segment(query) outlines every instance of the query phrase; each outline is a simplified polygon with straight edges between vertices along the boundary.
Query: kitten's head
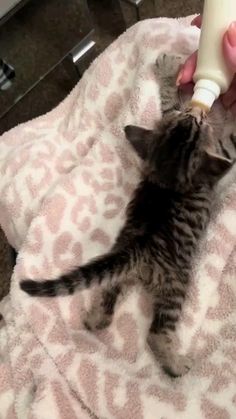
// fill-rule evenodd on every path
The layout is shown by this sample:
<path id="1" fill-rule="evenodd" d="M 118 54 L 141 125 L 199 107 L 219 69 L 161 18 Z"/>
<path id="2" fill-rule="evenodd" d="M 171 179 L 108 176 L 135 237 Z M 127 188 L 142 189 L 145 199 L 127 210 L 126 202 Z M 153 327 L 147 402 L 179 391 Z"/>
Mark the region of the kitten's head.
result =
<path id="1" fill-rule="evenodd" d="M 173 111 L 165 114 L 155 130 L 151 131 L 137 126 L 125 126 L 125 132 L 128 140 L 145 163 L 145 172 L 148 178 L 162 186 L 173 190 L 185 192 L 193 188 L 206 185 L 212 187 L 223 177 L 233 164 L 233 162 L 215 153 L 214 140 L 212 134 L 212 130 L 207 121 L 205 113 L 197 109 L 190 109 L 183 111 Z"/>

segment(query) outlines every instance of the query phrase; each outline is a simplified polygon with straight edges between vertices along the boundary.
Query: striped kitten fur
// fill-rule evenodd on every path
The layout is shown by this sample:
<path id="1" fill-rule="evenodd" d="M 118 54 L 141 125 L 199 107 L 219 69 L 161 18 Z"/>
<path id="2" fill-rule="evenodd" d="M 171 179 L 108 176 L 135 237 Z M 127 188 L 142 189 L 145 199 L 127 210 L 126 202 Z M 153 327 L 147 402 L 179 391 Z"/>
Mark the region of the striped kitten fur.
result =
<path id="1" fill-rule="evenodd" d="M 153 318 L 150 330 L 153 349 L 165 371 L 174 377 L 185 374 L 189 368 L 189 360 L 175 351 L 176 326 L 185 297 L 190 276 L 193 257 L 196 253 L 199 240 L 207 225 L 213 204 L 216 184 L 229 170 L 233 164 L 232 160 L 215 152 L 212 130 L 204 113 L 198 110 L 189 109 L 180 111 L 165 109 L 164 116 L 154 131 L 135 126 L 129 126 L 125 128 L 126 137 L 142 160 L 142 178 L 134 193 L 126 211 L 126 221 L 113 246 L 109 252 L 79 267 L 55 280 L 47 280 L 40 282 L 25 280 L 20 283 L 22 290 L 33 296 L 48 296 L 67 295 L 99 283 L 102 288 L 102 297 L 98 305 L 93 307 L 85 320 L 85 325 L 91 330 L 108 326 L 111 322 L 118 296 L 122 295 L 124 287 L 139 284 L 150 294 L 153 305 Z"/>

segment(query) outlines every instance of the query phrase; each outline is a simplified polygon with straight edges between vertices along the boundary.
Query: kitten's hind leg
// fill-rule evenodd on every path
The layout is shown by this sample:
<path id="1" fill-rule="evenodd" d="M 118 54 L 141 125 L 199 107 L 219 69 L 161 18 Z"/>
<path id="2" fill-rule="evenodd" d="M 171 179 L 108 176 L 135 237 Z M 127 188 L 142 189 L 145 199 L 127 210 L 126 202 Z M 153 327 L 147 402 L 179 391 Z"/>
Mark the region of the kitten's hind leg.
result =
<path id="1" fill-rule="evenodd" d="M 183 355 L 176 353 L 175 345 L 176 337 L 172 331 L 164 330 L 160 333 L 156 334 L 152 334 L 149 338 L 149 343 L 152 350 L 155 356 L 160 363 L 163 369 L 170 377 L 175 378 L 185 375 L 190 369 L 192 364 L 191 358 L 186 355 Z"/>
<path id="2" fill-rule="evenodd" d="M 177 338 L 175 329 L 179 316 L 178 310 L 176 311 L 172 308 L 169 310 L 161 311 L 159 307 L 156 306 L 154 312 L 154 316 L 150 331 L 149 343 L 152 350 L 154 354 L 157 359 L 161 364 L 163 369 L 166 373 L 172 377 L 176 377 L 184 375 L 188 372 L 191 366 L 192 362 L 190 357 L 183 355 L 179 354 L 177 348 Z"/>
<path id="3" fill-rule="evenodd" d="M 104 288 L 102 291 L 101 297 L 88 313 L 86 318 L 84 322 L 85 327 L 89 330 L 92 331 L 98 330 L 107 327 L 111 324 L 114 312 L 115 305 L 118 297 L 121 291 L 120 286 L 113 286 L 115 287 Z"/>

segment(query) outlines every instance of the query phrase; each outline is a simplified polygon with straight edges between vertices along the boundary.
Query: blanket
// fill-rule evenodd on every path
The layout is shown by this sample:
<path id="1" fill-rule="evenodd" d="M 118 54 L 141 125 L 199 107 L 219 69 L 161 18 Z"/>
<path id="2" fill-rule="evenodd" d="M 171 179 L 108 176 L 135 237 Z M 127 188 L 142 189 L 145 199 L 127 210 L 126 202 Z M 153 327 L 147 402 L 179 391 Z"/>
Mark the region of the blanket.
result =
<path id="1" fill-rule="evenodd" d="M 48 298 L 32 298 L 20 290 L 19 283 L 23 278 L 52 278 L 107 251 L 111 246 L 124 221 L 125 208 L 140 177 L 140 162 L 126 140 L 123 129 L 126 124 L 137 124 L 151 129 L 161 116 L 159 88 L 155 73 L 155 62 L 158 55 L 167 52 L 187 56 L 198 47 L 199 30 L 190 26 L 190 19 L 170 19 L 162 18 L 140 22 L 123 34 L 96 59 L 70 94 L 61 104 L 49 113 L 6 132 L 0 139 L 0 223 L 9 241 L 18 251 L 17 262 L 12 276 L 10 293 L 0 305 L 2 317 L 0 332 L 0 419 L 75 419 L 103 418 L 110 419 L 183 419 L 196 418 L 227 419 L 236 417 L 236 283 L 235 278 L 236 246 L 236 190 L 234 184 L 227 189 L 217 216 L 210 224 L 195 267 L 187 299 L 178 328 L 180 351 L 191 355 L 194 361 L 191 370 L 184 377 L 172 379 L 165 374 L 146 343 L 150 321 L 150 309 L 147 299 L 139 289 L 131 290 L 117 308 L 111 327 L 93 334 L 83 327 L 83 319 L 97 293 L 97 289 L 87 290 L 68 297 Z"/>

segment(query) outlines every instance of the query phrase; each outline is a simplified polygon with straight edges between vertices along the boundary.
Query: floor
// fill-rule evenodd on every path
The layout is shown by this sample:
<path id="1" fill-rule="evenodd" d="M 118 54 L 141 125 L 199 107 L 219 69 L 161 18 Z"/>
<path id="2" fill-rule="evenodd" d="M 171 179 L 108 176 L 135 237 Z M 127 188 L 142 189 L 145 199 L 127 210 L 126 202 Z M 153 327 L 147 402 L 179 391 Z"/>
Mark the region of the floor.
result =
<path id="1" fill-rule="evenodd" d="M 116 6 L 117 0 L 88 0 L 88 4 L 92 15 L 95 28 L 95 36 L 97 44 L 97 51 L 100 52 L 116 38 L 124 28 Z M 141 19 L 146 19 L 154 17 L 160 17 L 164 16 L 169 17 L 176 17 L 185 16 L 201 12 L 204 0 L 193 0 L 189 1 L 183 0 L 145 0 L 140 8 Z M 136 22 L 136 15 L 133 7 L 121 0 L 121 6 L 124 13 L 125 23 L 128 27 Z"/>
<path id="2" fill-rule="evenodd" d="M 20 121 L 25 121 L 48 111 L 58 104 L 70 91 L 78 80 L 76 73 L 63 62 L 51 75 L 47 76 L 40 87 L 34 89 L 29 96 L 20 101 L 4 120 L 5 121 L 1 121 L 0 132 L 1 133 L 15 125 Z M 124 31 L 126 26 L 131 26 L 135 21 L 135 14 L 133 8 L 121 1 L 123 14 L 125 22 L 122 16 L 118 0 L 88 0 L 88 4 L 92 17 L 95 30 L 95 34 L 96 48 L 89 58 L 88 62 L 101 52 L 115 39 Z M 201 12 L 203 0 L 193 0 L 189 1 L 183 0 L 145 0 L 140 11 L 142 19 L 158 16 L 176 17 L 183 16 Z M 9 281 L 14 263 L 14 258 L 10 249 L 1 231 L 0 232 L 0 299 L 8 292 L 9 286 Z M 28 114 L 33 108 L 33 113 Z"/>

